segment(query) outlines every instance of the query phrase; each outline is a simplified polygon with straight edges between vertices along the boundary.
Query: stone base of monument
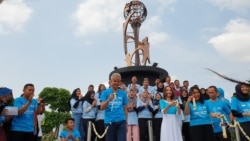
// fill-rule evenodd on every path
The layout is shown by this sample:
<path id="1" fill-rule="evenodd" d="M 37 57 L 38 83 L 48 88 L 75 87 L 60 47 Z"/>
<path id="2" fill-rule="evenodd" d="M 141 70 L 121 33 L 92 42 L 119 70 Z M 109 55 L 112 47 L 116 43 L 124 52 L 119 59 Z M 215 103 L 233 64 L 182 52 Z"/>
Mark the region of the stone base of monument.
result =
<path id="1" fill-rule="evenodd" d="M 128 66 L 130 67 L 116 68 L 109 74 L 109 80 L 113 73 L 120 73 L 122 77 L 122 81 L 126 84 L 130 84 L 132 76 L 136 76 L 138 80 L 138 84 L 142 85 L 143 80 L 145 77 L 149 78 L 150 82 L 150 85 L 153 86 L 155 85 L 154 82 L 156 78 L 160 78 L 163 82 L 164 81 L 166 76 L 168 76 L 168 72 L 165 70 L 161 68 L 152 66 Z"/>

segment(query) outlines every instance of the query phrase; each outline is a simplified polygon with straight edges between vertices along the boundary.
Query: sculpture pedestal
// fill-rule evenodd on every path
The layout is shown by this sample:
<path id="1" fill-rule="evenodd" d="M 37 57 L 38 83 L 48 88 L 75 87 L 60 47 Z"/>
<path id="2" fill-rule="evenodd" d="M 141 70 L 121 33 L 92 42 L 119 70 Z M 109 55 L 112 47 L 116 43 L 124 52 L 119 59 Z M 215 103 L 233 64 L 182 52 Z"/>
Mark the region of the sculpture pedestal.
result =
<path id="1" fill-rule="evenodd" d="M 168 72 L 167 71 L 163 69 L 158 67 L 148 66 L 128 66 L 130 67 L 125 67 L 116 69 L 109 74 L 109 80 L 113 73 L 117 73 L 121 74 L 122 78 L 122 81 L 126 84 L 130 84 L 132 76 L 136 76 L 138 80 L 138 84 L 142 85 L 143 80 L 145 77 L 149 78 L 150 82 L 150 85 L 153 86 L 155 85 L 154 82 L 156 78 L 160 78 L 162 82 L 163 81 L 164 81 L 166 76 L 168 76 Z"/>

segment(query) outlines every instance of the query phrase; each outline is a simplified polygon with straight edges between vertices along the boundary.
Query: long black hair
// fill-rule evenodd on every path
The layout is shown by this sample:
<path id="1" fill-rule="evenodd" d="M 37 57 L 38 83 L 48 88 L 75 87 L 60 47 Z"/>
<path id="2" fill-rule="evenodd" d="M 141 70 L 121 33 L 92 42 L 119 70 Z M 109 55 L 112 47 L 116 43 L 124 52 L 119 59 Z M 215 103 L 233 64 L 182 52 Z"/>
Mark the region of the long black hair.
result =
<path id="1" fill-rule="evenodd" d="M 87 101 L 88 103 L 93 104 L 91 103 L 95 100 L 91 98 L 91 95 L 96 93 L 93 91 L 88 91 L 85 95 L 83 99 L 83 101 Z"/>
<path id="2" fill-rule="evenodd" d="M 203 104 L 204 103 L 204 99 L 201 95 L 200 89 L 199 89 L 198 85 L 195 85 L 191 87 L 189 91 L 189 95 L 192 95 L 194 90 L 196 90 L 194 89 L 198 90 L 199 94 L 200 94 L 200 98 L 199 98 L 198 102 L 201 102 Z M 191 102 L 192 104 L 192 101 Z"/>
<path id="3" fill-rule="evenodd" d="M 75 99 L 76 99 L 77 101 L 78 97 L 76 93 L 76 92 L 81 89 L 79 88 L 75 88 L 77 89 L 74 89 L 71 95 L 70 99 L 74 98 Z"/>

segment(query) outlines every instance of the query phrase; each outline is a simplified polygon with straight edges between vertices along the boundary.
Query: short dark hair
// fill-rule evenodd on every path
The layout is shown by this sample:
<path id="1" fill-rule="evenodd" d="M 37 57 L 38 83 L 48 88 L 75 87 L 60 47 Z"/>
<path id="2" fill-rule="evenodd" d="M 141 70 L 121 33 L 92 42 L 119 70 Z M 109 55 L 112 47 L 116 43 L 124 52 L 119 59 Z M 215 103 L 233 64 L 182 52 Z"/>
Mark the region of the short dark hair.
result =
<path id="1" fill-rule="evenodd" d="M 65 124 L 69 123 L 67 122 L 69 121 L 73 121 L 74 122 L 75 121 L 74 118 L 70 117 L 65 119 Z"/>
<path id="2" fill-rule="evenodd" d="M 217 87 L 213 85 L 211 86 L 209 86 L 208 89 L 211 88 L 212 88 L 217 92 L 218 92 Z"/>
<path id="3" fill-rule="evenodd" d="M 87 87 L 95 87 L 93 86 L 95 85 L 91 84 Z"/>
<path id="4" fill-rule="evenodd" d="M 28 86 L 34 87 L 34 84 L 30 83 L 26 83 L 28 84 L 25 84 L 23 90 L 24 90 L 28 87 L 30 87 Z"/>

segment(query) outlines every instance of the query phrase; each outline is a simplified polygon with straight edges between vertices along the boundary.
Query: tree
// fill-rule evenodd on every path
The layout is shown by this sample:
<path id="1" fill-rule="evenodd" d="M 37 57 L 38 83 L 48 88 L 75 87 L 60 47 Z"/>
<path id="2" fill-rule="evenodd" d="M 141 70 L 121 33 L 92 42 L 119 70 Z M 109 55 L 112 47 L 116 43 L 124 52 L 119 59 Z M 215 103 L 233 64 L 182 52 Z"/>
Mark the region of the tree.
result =
<path id="1" fill-rule="evenodd" d="M 68 90 L 61 88 L 49 87 L 45 87 L 39 95 L 39 97 L 43 98 L 46 103 L 48 107 L 51 111 L 46 111 L 45 114 L 45 118 L 43 122 L 42 128 L 44 133 L 50 133 L 54 127 L 58 128 L 60 124 L 64 122 L 65 118 L 70 117 L 70 112 L 69 114 L 70 108 L 68 104 L 70 97 L 70 93 Z"/>

